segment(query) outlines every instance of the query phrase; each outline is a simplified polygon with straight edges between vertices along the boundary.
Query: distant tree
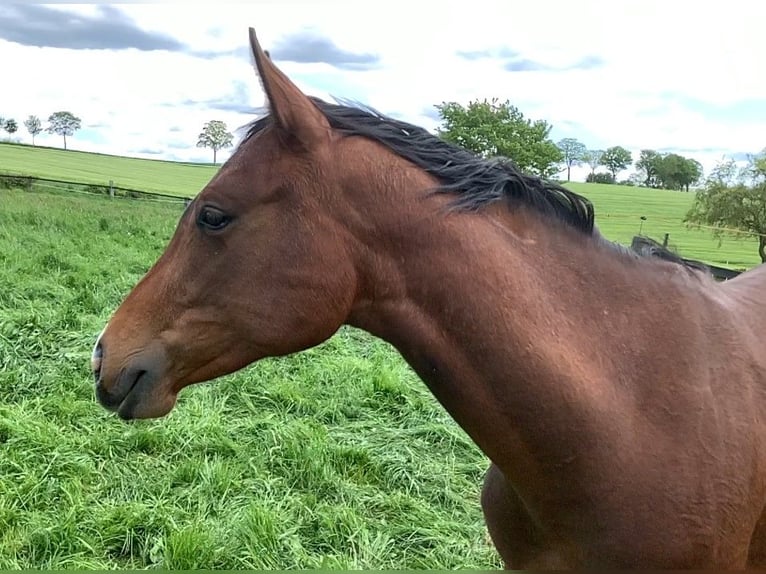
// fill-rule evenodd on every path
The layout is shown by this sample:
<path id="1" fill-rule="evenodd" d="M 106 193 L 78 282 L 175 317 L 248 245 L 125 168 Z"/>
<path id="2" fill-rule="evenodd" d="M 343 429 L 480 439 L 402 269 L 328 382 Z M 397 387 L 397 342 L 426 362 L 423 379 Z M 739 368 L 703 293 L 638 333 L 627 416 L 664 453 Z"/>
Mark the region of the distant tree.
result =
<path id="1" fill-rule="evenodd" d="M 748 156 L 748 166 L 743 171 L 743 175 L 750 180 L 753 184 L 757 184 L 766 181 L 766 147 L 758 154 Z"/>
<path id="2" fill-rule="evenodd" d="M 198 138 L 197 147 L 211 148 L 213 151 L 213 163 L 216 164 L 217 154 L 218 150 L 231 146 L 233 141 L 233 135 L 228 131 L 225 122 L 218 120 L 211 120 L 204 125 L 203 129 Z"/>
<path id="3" fill-rule="evenodd" d="M 702 178 L 704 170 L 700 162 L 692 158 L 682 158 L 683 160 L 680 166 L 680 169 L 676 177 L 678 184 L 688 192 L 691 185 L 697 184 Z"/>
<path id="4" fill-rule="evenodd" d="M 640 151 L 640 155 L 638 160 L 635 165 L 639 172 L 643 175 L 644 179 L 643 183 L 648 187 L 657 187 L 659 183 L 657 179 L 657 174 L 660 161 L 662 157 L 661 154 L 654 150 L 645 149 Z"/>
<path id="5" fill-rule="evenodd" d="M 64 142 L 64 149 L 67 149 L 67 143 L 66 136 L 72 136 L 81 126 L 81 119 L 70 112 L 66 111 L 58 111 L 50 115 L 48 119 L 49 125 L 47 129 L 48 133 L 55 134 L 63 136 Z"/>
<path id="6" fill-rule="evenodd" d="M 3 128 L 7 133 L 11 135 L 15 133 L 18 129 L 18 125 L 15 119 L 6 119 Z"/>
<path id="7" fill-rule="evenodd" d="M 657 184 L 665 189 L 684 190 L 688 191 L 690 186 L 698 182 L 702 175 L 702 165 L 696 160 L 687 158 L 675 153 L 670 153 L 665 155 L 659 156 L 653 159 L 654 171 L 654 177 Z"/>
<path id="8" fill-rule="evenodd" d="M 644 177 L 641 173 L 635 172 L 629 176 L 625 184 L 637 187 L 644 185 Z"/>
<path id="9" fill-rule="evenodd" d="M 583 161 L 588 164 L 591 169 L 591 176 L 595 176 L 595 170 L 601 165 L 601 161 L 603 154 L 603 150 L 586 150 L 585 155 L 584 153 Z"/>
<path id="10" fill-rule="evenodd" d="M 609 170 L 615 180 L 618 173 L 628 167 L 632 164 L 632 155 L 628 150 L 620 146 L 614 146 L 605 150 L 601 159 L 601 164 Z"/>
<path id="11" fill-rule="evenodd" d="M 685 157 L 675 153 L 662 154 L 654 150 L 645 149 L 640 152 L 640 158 L 636 163 L 636 167 L 643 178 L 643 184 L 649 187 L 689 191 L 690 186 L 696 184 L 701 178 L 703 174 L 703 168 L 697 160 Z"/>
<path id="12" fill-rule="evenodd" d="M 615 180 L 614 176 L 610 173 L 600 172 L 594 172 L 587 175 L 586 180 L 587 183 L 597 183 L 614 184 Z"/>
<path id="13" fill-rule="evenodd" d="M 587 151 L 586 146 L 575 138 L 564 138 L 557 143 L 557 145 L 562 154 L 562 163 L 566 166 L 567 172 L 567 181 L 571 181 L 571 166 L 580 166 Z"/>
<path id="14" fill-rule="evenodd" d="M 436 106 L 444 125 L 437 129 L 440 137 L 484 157 L 500 156 L 510 158 L 521 171 L 544 177 L 552 177 L 557 171 L 557 165 L 562 161 L 562 153 L 549 136 L 552 126 L 542 120 L 533 121 L 524 117 L 522 113 L 507 101 L 501 102 L 496 99 L 472 101 L 465 107 L 455 102 L 445 102 Z"/>
<path id="15" fill-rule="evenodd" d="M 724 159 L 716 164 L 716 165 L 711 171 L 707 179 L 707 184 L 709 185 L 711 181 L 716 182 L 721 185 L 730 186 L 740 181 L 741 171 L 738 167 L 736 162 L 732 159 Z"/>
<path id="16" fill-rule="evenodd" d="M 38 117 L 34 115 L 30 115 L 24 122 L 25 127 L 26 127 L 28 132 L 32 137 L 32 142 L 35 146 L 35 136 L 39 135 L 43 130 L 41 121 Z"/>
<path id="17" fill-rule="evenodd" d="M 762 262 L 766 262 L 766 181 L 750 186 L 746 185 L 740 181 L 732 183 L 731 175 L 734 162 L 730 161 L 718 166 L 707 180 L 704 188 L 696 193 L 693 205 L 685 217 L 687 223 L 708 225 L 718 228 L 713 231 L 714 236 L 719 237 L 726 234 L 740 235 L 730 230 L 738 230 L 756 234 L 758 238 L 758 252 Z"/>

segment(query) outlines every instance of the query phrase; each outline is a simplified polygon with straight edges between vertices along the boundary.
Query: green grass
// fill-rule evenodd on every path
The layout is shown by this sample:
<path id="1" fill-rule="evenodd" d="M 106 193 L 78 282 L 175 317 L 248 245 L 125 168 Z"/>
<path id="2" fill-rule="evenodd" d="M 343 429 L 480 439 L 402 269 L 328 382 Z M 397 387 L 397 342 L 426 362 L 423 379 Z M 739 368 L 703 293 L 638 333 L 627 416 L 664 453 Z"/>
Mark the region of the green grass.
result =
<path id="1" fill-rule="evenodd" d="M 757 238 L 745 234 L 724 236 L 720 244 L 709 229 L 689 229 L 683 222 L 684 216 L 691 206 L 694 198 L 692 193 L 603 184 L 569 183 L 569 188 L 587 197 L 593 202 L 596 214 L 596 223 L 606 237 L 629 245 L 633 236 L 639 233 L 642 215 L 646 217 L 640 232 L 662 242 L 665 233 L 670 233 L 669 245 L 685 257 L 695 258 L 711 264 L 738 269 L 747 269 L 760 263 Z"/>
<path id="2" fill-rule="evenodd" d="M 171 235 L 182 206 L 98 197 L 0 191 L 0 492 L 0 569 L 211 569 L 326 568 L 349 569 L 405 569 L 500 568 L 500 563 L 487 538 L 479 504 L 479 489 L 487 461 L 389 346 L 357 330 L 345 329 L 322 346 L 294 357 L 268 360 L 216 382 L 187 389 L 167 419 L 125 424 L 96 404 L 87 360 L 95 337 L 114 308 L 159 255 Z"/>
<path id="3" fill-rule="evenodd" d="M 111 179 L 117 187 L 192 197 L 202 189 L 216 172 L 219 167 L 211 165 L 142 159 L 18 144 L 0 143 L 0 173 L 22 175 L 100 185 L 108 185 Z"/>

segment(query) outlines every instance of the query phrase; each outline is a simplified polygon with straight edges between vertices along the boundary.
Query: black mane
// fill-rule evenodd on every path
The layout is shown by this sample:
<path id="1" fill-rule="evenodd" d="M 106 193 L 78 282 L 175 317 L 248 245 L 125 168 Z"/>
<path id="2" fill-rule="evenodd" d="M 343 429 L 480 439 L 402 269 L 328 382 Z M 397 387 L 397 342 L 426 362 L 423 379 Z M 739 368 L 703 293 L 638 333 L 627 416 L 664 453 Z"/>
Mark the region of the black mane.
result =
<path id="1" fill-rule="evenodd" d="M 379 142 L 399 156 L 413 163 L 435 177 L 441 184 L 433 191 L 453 193 L 457 196 L 454 206 L 459 209 L 476 210 L 496 201 L 505 201 L 509 206 L 524 205 L 564 223 L 622 254 L 631 257 L 652 257 L 674 262 L 691 270 L 707 270 L 703 263 L 685 260 L 657 243 L 648 253 L 642 253 L 608 240 L 601 235 L 594 225 L 594 208 L 589 200 L 554 182 L 521 172 L 514 162 L 508 158 L 486 159 L 434 135 L 420 127 L 388 117 L 363 104 L 338 99 L 338 104 L 329 103 L 315 97 L 309 97 L 325 115 L 332 128 L 343 134 L 367 137 Z M 271 115 L 265 115 L 249 124 L 243 142 L 264 130 L 271 123 Z"/>
<path id="2" fill-rule="evenodd" d="M 511 205 L 523 204 L 566 223 L 587 234 L 593 233 L 594 211 L 591 203 L 585 198 L 555 183 L 522 173 L 509 158 L 486 159 L 442 139 L 417 126 L 388 117 L 371 108 L 355 103 L 351 105 L 334 104 L 312 97 L 311 99 L 326 116 L 332 128 L 346 135 L 357 135 L 376 140 L 401 157 L 413 163 L 435 177 L 440 183 L 437 192 L 448 192 L 457 194 L 455 206 L 461 209 L 477 210 L 492 202 L 505 200 Z M 249 124 L 245 141 L 262 130 L 270 123 L 270 116 L 265 116 Z"/>

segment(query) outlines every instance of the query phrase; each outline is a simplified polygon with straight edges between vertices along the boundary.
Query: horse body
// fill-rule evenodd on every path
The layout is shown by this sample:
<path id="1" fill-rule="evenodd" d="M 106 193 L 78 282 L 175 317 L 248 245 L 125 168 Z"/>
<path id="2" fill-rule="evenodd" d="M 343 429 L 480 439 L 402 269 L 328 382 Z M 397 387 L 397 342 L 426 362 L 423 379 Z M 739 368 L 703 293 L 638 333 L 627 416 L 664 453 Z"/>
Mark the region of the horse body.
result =
<path id="1" fill-rule="evenodd" d="M 759 330 L 766 322 L 765 268 L 761 267 L 720 285 L 703 272 L 673 260 L 638 257 L 605 241 L 594 227 L 590 203 L 568 190 L 518 173 L 511 164 L 485 162 L 417 128 L 346 106 L 331 106 L 305 96 L 265 56 L 251 31 L 253 53 L 272 112 L 257 122 L 231 158 L 187 209 L 167 250 L 116 311 L 97 341 L 92 360 L 100 403 L 128 419 L 158 417 L 170 412 L 182 387 L 230 373 L 263 357 L 291 354 L 325 341 L 344 323 L 358 327 L 393 344 L 444 407 L 491 461 L 481 500 L 491 537 L 507 567 L 733 567 L 766 564 L 766 429 L 761 415 L 766 407 L 766 350 Z"/>
<path id="2" fill-rule="evenodd" d="M 366 304 L 349 322 L 393 343 L 459 424 L 486 453 L 514 490 L 485 501 L 485 506 L 508 504 L 503 497 L 518 498 L 516 521 L 527 521 L 547 543 L 541 543 L 540 554 L 555 548 L 560 564 L 569 566 L 720 567 L 744 564 L 751 533 L 765 499 L 762 461 L 766 435 L 758 414 L 764 410 L 764 381 L 736 375 L 739 392 L 733 392 L 727 356 L 739 352 L 738 364 L 759 352 L 737 326 L 737 305 L 728 288 L 672 263 L 627 260 L 621 253 L 594 256 L 592 241 L 563 228 L 554 237 L 548 225 L 525 213 L 523 225 L 508 214 L 493 221 L 482 214 L 469 222 L 438 219 L 405 231 L 419 249 L 399 257 L 399 269 L 366 282 L 387 293 L 397 293 L 386 283 L 392 275 L 398 284 L 415 286 L 398 296 Z M 527 564 L 507 557 L 509 565 L 534 568 L 536 555 Z M 717 544 L 720 539 L 737 540 L 729 546 Z M 513 228 L 524 229 L 525 236 L 514 236 Z"/>

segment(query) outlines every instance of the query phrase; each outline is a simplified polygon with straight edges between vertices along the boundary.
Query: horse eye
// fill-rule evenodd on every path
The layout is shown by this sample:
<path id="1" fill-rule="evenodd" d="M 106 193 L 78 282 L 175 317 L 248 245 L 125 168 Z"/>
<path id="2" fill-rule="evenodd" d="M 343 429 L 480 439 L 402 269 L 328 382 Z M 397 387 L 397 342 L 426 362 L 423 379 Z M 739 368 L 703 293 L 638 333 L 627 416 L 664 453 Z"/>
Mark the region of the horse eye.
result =
<path id="1" fill-rule="evenodd" d="M 212 230 L 217 230 L 221 229 L 227 225 L 231 219 L 231 218 L 219 210 L 211 207 L 203 207 L 200 212 L 197 220 L 199 224 Z"/>

